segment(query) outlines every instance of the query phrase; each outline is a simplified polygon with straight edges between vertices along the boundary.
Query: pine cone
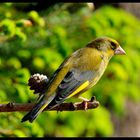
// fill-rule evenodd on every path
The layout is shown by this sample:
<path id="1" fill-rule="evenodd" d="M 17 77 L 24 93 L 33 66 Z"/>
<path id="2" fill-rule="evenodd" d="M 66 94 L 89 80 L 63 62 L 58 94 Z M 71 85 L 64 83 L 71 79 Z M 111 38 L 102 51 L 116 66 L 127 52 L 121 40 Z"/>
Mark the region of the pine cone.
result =
<path id="1" fill-rule="evenodd" d="M 28 82 L 28 86 L 29 85 L 31 90 L 34 90 L 34 94 L 40 93 L 41 94 L 45 93 L 46 89 L 45 89 L 48 83 L 49 79 L 47 78 L 48 77 L 42 74 L 37 74 L 39 73 L 32 75 L 29 80 Z"/>

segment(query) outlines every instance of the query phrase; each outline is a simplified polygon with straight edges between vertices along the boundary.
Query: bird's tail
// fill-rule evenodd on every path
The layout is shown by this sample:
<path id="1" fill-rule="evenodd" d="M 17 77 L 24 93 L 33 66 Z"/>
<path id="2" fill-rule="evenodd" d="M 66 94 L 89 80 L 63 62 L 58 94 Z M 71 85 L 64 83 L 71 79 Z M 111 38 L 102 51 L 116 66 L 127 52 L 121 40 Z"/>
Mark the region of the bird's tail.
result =
<path id="1" fill-rule="evenodd" d="M 36 118 L 43 110 L 47 105 L 46 101 L 44 100 L 44 96 L 43 96 L 38 103 L 34 106 L 32 110 L 25 115 L 22 119 L 21 122 L 25 122 L 25 121 L 29 120 L 29 122 L 33 122 Z"/>

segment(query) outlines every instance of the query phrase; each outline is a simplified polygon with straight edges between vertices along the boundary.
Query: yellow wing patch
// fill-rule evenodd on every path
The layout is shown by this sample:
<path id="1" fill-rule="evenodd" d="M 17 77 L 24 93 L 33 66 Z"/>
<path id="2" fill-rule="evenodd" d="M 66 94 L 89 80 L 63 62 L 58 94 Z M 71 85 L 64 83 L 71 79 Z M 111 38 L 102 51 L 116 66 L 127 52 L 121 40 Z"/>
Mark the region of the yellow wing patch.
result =
<path id="1" fill-rule="evenodd" d="M 79 88 L 78 88 L 72 93 L 66 98 L 69 98 L 75 95 L 79 92 L 85 88 L 89 85 L 89 81 L 84 82 Z"/>

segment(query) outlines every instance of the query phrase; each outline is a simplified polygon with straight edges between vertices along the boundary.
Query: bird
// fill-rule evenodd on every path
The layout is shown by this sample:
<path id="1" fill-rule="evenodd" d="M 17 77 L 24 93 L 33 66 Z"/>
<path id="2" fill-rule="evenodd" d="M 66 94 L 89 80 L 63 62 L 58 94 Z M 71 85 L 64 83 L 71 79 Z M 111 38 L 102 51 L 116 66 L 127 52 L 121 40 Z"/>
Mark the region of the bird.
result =
<path id="1" fill-rule="evenodd" d="M 107 67 L 110 60 L 114 55 L 125 55 L 126 53 L 124 50 L 116 40 L 110 37 L 104 36 L 102 36 L 94 39 L 81 48 L 72 53 L 69 57 L 66 58 L 58 68 L 52 75 L 46 87 L 46 92 L 40 99 L 36 105 L 22 118 L 21 122 L 23 122 L 28 121 L 32 123 L 42 111 L 46 108 L 49 110 L 61 104 L 67 99 L 73 97 L 80 98 L 78 99 L 87 100 L 81 96 L 80 95 L 95 85 L 99 80 Z"/>

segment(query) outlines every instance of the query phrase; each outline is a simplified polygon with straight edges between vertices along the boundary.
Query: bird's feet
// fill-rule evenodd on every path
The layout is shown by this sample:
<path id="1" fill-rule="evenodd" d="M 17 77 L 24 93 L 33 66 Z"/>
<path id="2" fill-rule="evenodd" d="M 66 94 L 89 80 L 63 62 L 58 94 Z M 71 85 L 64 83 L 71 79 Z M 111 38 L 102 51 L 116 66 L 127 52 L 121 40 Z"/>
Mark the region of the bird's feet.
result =
<path id="1" fill-rule="evenodd" d="M 79 96 L 81 97 L 77 97 L 83 101 L 82 104 L 85 111 L 87 111 L 88 106 L 87 108 L 88 102 L 91 101 L 86 98 Z"/>
<path id="2" fill-rule="evenodd" d="M 87 110 L 88 106 L 87 108 L 88 102 L 89 101 L 83 101 L 82 104 L 85 111 L 87 111 Z"/>
<path id="3" fill-rule="evenodd" d="M 83 101 L 89 102 L 88 101 L 90 100 L 81 96 L 78 97 L 78 98 Z"/>

